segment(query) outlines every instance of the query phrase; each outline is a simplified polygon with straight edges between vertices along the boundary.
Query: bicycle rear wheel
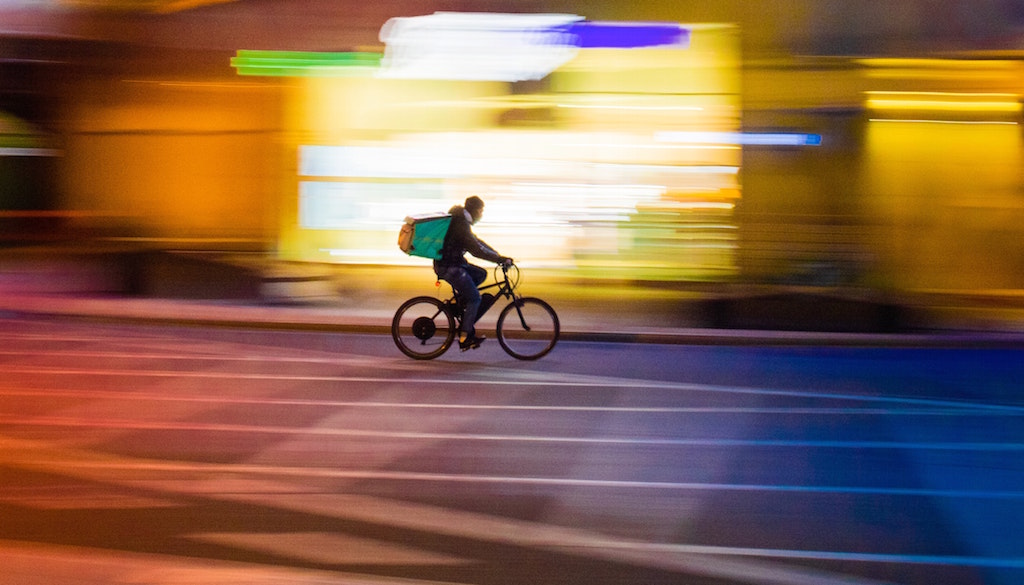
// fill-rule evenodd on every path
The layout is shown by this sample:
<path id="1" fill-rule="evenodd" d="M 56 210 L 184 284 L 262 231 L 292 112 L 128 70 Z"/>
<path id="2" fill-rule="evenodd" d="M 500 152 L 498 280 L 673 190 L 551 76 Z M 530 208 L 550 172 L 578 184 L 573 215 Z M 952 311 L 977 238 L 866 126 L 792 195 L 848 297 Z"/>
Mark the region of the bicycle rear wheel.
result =
<path id="1" fill-rule="evenodd" d="M 497 338 L 501 346 L 507 353 L 520 360 L 535 360 L 541 358 L 552 350 L 558 340 L 560 333 L 560 326 L 558 318 L 553 308 L 544 301 L 537 298 L 525 297 L 514 301 L 504 308 L 499 316 L 496 327 Z"/>
<path id="2" fill-rule="evenodd" d="M 406 355 L 414 359 L 427 360 L 440 356 L 451 346 L 457 335 L 457 327 L 454 317 L 447 311 L 443 302 L 433 297 L 422 296 L 410 299 L 401 305 L 394 315 L 391 330 L 393 339 L 397 347 Z"/>

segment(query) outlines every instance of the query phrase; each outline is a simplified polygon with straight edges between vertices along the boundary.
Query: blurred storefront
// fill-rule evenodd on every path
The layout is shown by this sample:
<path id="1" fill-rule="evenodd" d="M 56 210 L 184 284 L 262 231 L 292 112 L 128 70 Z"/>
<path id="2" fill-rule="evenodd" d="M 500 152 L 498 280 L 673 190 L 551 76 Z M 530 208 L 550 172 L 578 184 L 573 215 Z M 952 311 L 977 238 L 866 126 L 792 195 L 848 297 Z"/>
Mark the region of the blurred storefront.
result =
<path id="1" fill-rule="evenodd" d="M 852 285 L 889 290 L 926 290 L 1018 289 L 1023 286 L 1019 237 L 1014 235 L 1024 219 L 1024 192 L 1021 141 L 1021 86 L 1024 76 L 1022 62 L 1008 55 L 962 54 L 941 58 L 789 58 L 746 64 L 744 126 L 781 124 L 822 134 L 822 148 L 799 150 L 746 148 L 744 152 L 744 205 L 738 218 L 741 228 L 741 271 L 748 281 L 820 285 Z"/>
<path id="2" fill-rule="evenodd" d="M 569 8 L 554 2 L 522 2 L 515 10 L 551 17 L 577 11 L 589 22 L 726 23 L 673 25 L 685 31 L 685 43 L 618 46 L 561 47 L 564 59 L 539 76 L 450 79 L 482 64 L 516 69 L 473 44 L 438 52 L 447 74 L 380 77 L 388 49 L 380 28 L 391 17 L 433 14 L 431 3 L 350 7 L 337 3 L 292 3 L 270 14 L 244 2 L 156 15 L 109 13 L 61 21 L 62 49 L 43 60 L 12 50 L 0 66 L 34 72 L 19 77 L 45 96 L 46 112 L 6 102 L 3 107 L 52 140 L 55 186 L 22 206 L 86 215 L 120 237 L 162 245 L 266 250 L 285 260 L 393 266 L 407 261 L 393 244 L 404 215 L 444 208 L 474 192 L 489 202 L 481 236 L 524 261 L 571 278 L 688 283 L 711 282 L 907 290 L 1023 289 L 1024 199 L 1020 106 L 1024 73 L 1019 47 L 1024 11 L 1014 2 L 841 2 L 588 2 Z M 41 21 L 23 15 L 3 22 L 29 36 Z M 467 11 L 499 11 L 491 2 L 469 3 Z M 244 70 L 276 63 L 277 72 Z"/>
<path id="3" fill-rule="evenodd" d="M 289 98 L 288 132 L 298 165 L 294 184 L 284 190 L 280 254 L 295 260 L 365 264 L 423 264 L 402 254 L 395 245 L 396 227 L 406 215 L 443 210 L 475 193 L 488 202 L 487 220 L 477 228 L 483 238 L 525 264 L 583 276 L 656 280 L 708 280 L 734 277 L 741 146 L 738 37 L 735 27 L 715 25 L 688 27 L 673 24 L 589 23 L 572 16 L 440 15 L 394 21 L 382 66 L 367 55 L 335 55 L 333 62 L 303 54 L 241 52 L 234 62 L 242 74 L 268 75 L 272 66 L 296 80 Z M 566 44 L 558 27 L 588 27 L 586 47 Z M 416 39 L 399 38 L 399 25 L 418 30 Z M 462 28 L 460 38 L 451 33 L 453 17 Z M 504 26 L 501 35 L 486 33 Z"/>

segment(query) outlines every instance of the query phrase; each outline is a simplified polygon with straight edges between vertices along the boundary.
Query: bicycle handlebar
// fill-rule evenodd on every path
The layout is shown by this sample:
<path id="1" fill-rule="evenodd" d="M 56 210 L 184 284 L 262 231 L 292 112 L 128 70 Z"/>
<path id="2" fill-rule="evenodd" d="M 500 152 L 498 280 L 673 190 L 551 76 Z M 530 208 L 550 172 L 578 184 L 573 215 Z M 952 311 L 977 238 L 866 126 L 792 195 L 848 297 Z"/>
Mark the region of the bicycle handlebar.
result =
<path id="1" fill-rule="evenodd" d="M 516 289 L 518 285 L 518 267 L 511 259 L 506 263 L 499 263 L 495 269 L 495 280 L 499 282 L 503 280 L 512 290 Z M 500 268 L 502 272 L 502 277 L 497 277 L 497 269 Z M 515 269 L 515 275 L 510 278 L 509 273 L 513 271 Z"/>

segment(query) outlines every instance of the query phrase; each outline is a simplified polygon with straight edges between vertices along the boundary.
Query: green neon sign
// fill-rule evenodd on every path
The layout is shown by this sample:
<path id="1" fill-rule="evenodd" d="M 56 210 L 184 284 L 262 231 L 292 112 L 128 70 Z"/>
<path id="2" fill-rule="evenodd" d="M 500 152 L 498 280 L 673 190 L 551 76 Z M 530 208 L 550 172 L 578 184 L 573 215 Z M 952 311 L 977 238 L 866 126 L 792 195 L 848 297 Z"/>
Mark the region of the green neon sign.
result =
<path id="1" fill-rule="evenodd" d="M 315 52 L 252 50 L 238 50 L 231 60 L 231 66 L 237 69 L 239 75 L 256 76 L 323 77 L 358 76 L 369 75 L 379 69 L 382 55 L 378 53 L 366 52 Z"/>

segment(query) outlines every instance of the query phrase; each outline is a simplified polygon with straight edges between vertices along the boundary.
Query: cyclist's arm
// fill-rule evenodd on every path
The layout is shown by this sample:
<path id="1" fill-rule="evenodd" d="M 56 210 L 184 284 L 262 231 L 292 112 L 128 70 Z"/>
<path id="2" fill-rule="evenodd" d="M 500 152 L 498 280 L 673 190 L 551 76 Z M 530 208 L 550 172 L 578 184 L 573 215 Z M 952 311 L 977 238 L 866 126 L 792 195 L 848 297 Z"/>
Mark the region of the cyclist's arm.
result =
<path id="1" fill-rule="evenodd" d="M 475 236 L 475 234 L 470 233 L 467 242 L 466 250 L 473 256 L 496 263 L 502 263 L 504 257 L 484 242 Z"/>

